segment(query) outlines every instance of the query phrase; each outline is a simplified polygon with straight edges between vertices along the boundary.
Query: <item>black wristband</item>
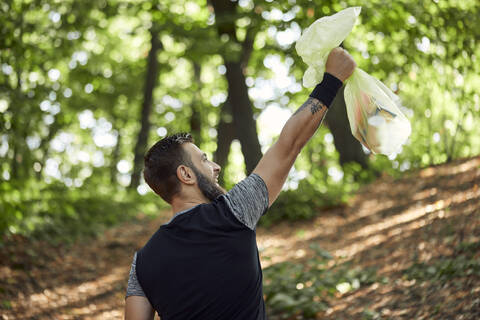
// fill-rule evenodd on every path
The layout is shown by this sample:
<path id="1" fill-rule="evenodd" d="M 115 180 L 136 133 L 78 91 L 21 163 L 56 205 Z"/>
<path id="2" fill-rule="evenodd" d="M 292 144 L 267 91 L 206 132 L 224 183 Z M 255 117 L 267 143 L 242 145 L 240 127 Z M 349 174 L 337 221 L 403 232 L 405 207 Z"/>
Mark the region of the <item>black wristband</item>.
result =
<path id="1" fill-rule="evenodd" d="M 342 81 L 337 78 L 329 73 L 325 72 L 323 79 L 321 83 L 317 85 L 310 95 L 310 97 L 316 98 L 323 103 L 327 107 L 329 107 L 336 95 L 338 91 L 343 85 Z"/>

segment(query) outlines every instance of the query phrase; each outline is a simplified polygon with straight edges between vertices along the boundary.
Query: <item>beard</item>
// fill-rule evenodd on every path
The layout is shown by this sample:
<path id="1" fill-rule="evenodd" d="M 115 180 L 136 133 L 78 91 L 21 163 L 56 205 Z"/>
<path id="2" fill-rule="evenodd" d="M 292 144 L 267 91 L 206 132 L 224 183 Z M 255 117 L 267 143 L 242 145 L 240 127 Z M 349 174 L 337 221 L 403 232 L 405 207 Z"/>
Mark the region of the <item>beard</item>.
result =
<path id="1" fill-rule="evenodd" d="M 195 166 L 192 166 L 192 170 L 195 174 L 197 178 L 198 184 L 198 186 L 204 196 L 211 201 L 215 200 L 217 197 L 226 193 L 226 190 L 222 188 L 217 184 L 199 171 Z"/>

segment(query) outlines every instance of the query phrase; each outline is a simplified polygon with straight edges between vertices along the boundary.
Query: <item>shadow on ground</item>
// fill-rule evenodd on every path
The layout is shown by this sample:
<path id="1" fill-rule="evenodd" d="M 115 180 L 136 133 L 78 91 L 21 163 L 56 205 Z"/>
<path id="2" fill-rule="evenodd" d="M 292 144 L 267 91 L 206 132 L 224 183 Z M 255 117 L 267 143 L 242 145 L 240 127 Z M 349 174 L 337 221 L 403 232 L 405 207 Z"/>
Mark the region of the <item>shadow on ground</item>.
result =
<path id="1" fill-rule="evenodd" d="M 386 283 L 376 282 L 344 294 L 337 293 L 329 299 L 327 309 L 316 316 L 321 319 L 480 319 L 480 273 L 467 274 L 453 273 L 450 277 L 417 279 L 410 274 L 415 266 L 437 267 L 466 253 L 458 249 L 464 243 L 480 242 L 480 156 L 408 173 L 404 178 L 396 180 L 384 177 L 362 189 L 347 207 L 334 209 L 320 213 L 318 217 L 310 221 L 280 224 L 266 229 L 260 228 L 256 231 L 263 268 L 286 261 L 297 261 L 301 263 L 314 254 L 308 245 L 315 243 L 332 254 L 337 264 L 348 263 L 363 268 L 375 267 L 379 278 L 389 279 Z M 124 296 L 132 255 L 169 216 L 167 211 L 152 221 L 142 216 L 134 223 L 128 223 L 109 230 L 97 239 L 92 239 L 67 247 L 61 246 L 53 247 L 45 243 L 34 243 L 16 236 L 0 249 L 0 319 L 123 319 Z M 480 262 L 478 246 L 468 251 L 468 258 Z M 298 316 L 291 319 L 303 319 Z"/>

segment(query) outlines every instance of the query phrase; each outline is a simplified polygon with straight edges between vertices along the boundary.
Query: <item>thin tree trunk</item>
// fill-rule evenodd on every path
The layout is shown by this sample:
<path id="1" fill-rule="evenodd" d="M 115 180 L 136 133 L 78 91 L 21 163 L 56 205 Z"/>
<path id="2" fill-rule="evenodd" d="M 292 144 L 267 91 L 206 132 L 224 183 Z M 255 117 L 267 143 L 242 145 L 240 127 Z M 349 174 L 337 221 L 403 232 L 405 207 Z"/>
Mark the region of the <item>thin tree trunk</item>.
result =
<path id="1" fill-rule="evenodd" d="M 11 121 L 11 129 L 12 135 L 10 135 L 9 143 L 13 150 L 13 157 L 11 160 L 11 172 L 10 179 L 15 180 L 20 179 L 21 175 L 21 164 L 23 160 L 22 154 L 28 148 L 25 148 L 25 139 L 24 130 L 26 129 L 21 123 L 21 110 L 17 110 L 20 112 L 15 112 L 15 108 L 13 108 L 13 113 Z M 17 78 L 17 83 L 13 93 L 14 100 L 12 101 L 14 106 L 21 106 L 23 103 L 21 85 L 22 87 L 22 70 L 19 68 L 22 64 L 22 58 L 16 61 L 16 65 L 15 70 Z M 19 26 L 19 34 L 18 38 L 21 44 L 23 45 L 24 20 L 23 15 L 20 15 L 20 20 L 17 22 Z M 21 8 L 25 8 L 25 4 L 21 4 Z M 23 54 L 18 56 L 23 58 Z"/>
<path id="2" fill-rule="evenodd" d="M 151 35 L 151 48 L 148 55 L 147 69 L 146 76 L 144 96 L 141 113 L 141 126 L 134 152 L 134 165 L 129 188 L 132 189 L 136 189 L 140 182 L 141 173 L 143 166 L 143 160 L 148 141 L 148 136 L 150 125 L 149 117 L 152 109 L 153 91 L 155 87 L 158 74 L 158 63 L 157 54 L 158 50 L 162 48 L 162 45 L 158 37 L 158 33 L 153 26 L 150 31 Z"/>
<path id="3" fill-rule="evenodd" d="M 117 138 L 117 142 L 114 148 L 111 159 L 110 168 L 110 181 L 113 186 L 117 186 L 117 167 L 116 167 L 120 157 L 121 141 L 121 137 L 120 130 L 118 129 L 114 129 L 116 130 L 118 134 Z"/>
<path id="4" fill-rule="evenodd" d="M 460 109 L 460 115 L 458 120 L 456 124 L 455 130 L 451 140 L 450 151 L 447 150 L 447 162 L 451 162 L 453 160 L 455 152 L 455 148 L 459 132 L 462 128 L 464 119 L 466 114 L 467 114 L 467 110 L 468 106 L 463 99 L 459 100 L 462 101 L 463 105 Z M 445 134 L 447 137 L 447 132 Z"/>
<path id="5" fill-rule="evenodd" d="M 344 87 L 341 89 L 333 101 L 326 116 L 326 122 L 333 136 L 335 148 L 339 153 L 340 157 L 339 161 L 342 166 L 350 162 L 354 162 L 360 164 L 364 168 L 368 168 L 368 159 L 359 141 L 352 135 L 346 111 L 346 107 L 344 97 Z"/>
<path id="6" fill-rule="evenodd" d="M 227 162 L 231 144 L 235 137 L 235 128 L 232 115 L 231 109 L 231 105 L 228 99 L 224 104 L 220 113 L 220 119 L 218 124 L 217 135 L 217 148 L 214 154 L 214 161 L 218 164 L 223 168 L 224 168 Z M 219 179 L 220 184 L 224 185 L 224 170 L 221 169 Z"/>
<path id="7" fill-rule="evenodd" d="M 36 173 L 37 180 L 41 180 L 43 175 L 43 171 L 45 168 L 47 159 L 50 154 L 50 143 L 60 129 L 62 125 L 60 123 L 64 121 L 59 118 L 53 123 L 53 124 L 48 127 L 49 131 L 47 137 L 41 140 L 40 147 L 37 149 L 42 150 L 42 158 L 40 159 L 41 165 L 40 171 Z M 59 117 L 63 116 L 60 114 L 58 114 L 58 118 Z"/>
<path id="8" fill-rule="evenodd" d="M 200 77 L 201 73 L 201 69 L 200 65 L 195 62 L 193 63 L 194 71 L 194 80 L 193 91 L 195 92 L 193 100 L 191 106 L 192 114 L 190 119 L 190 123 L 191 133 L 194 138 L 196 145 L 200 146 L 202 143 L 201 130 L 201 126 L 202 120 L 201 113 L 199 109 L 201 108 L 200 104 L 201 98 L 200 93 L 201 85 L 201 81 Z"/>

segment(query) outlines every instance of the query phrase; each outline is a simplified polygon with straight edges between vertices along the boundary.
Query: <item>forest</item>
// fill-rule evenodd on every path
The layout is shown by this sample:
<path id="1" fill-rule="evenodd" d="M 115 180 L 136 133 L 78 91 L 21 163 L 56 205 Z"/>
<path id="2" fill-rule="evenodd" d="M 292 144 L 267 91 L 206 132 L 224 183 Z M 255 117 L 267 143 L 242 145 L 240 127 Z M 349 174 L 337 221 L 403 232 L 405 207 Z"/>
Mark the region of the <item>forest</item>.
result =
<path id="1" fill-rule="evenodd" d="M 3 0 L 0 9 L 0 319 L 123 319 L 124 295 L 132 256 L 158 227 L 172 217 L 168 205 L 149 188 L 142 176 L 144 153 L 157 141 L 176 132 L 191 132 L 197 146 L 222 167 L 219 183 L 228 190 L 251 173 L 261 158 L 278 137 L 285 122 L 304 103 L 312 89 L 301 84 L 307 66 L 294 48 L 303 31 L 318 19 L 356 5 L 363 8 L 352 33 L 342 43 L 362 69 L 377 78 L 401 98 L 401 110 L 411 123 L 412 133 L 399 152 L 388 156 L 372 153 L 352 135 L 346 112 L 343 90 L 337 95 L 324 121 L 298 157 L 276 202 L 261 220 L 256 234 L 264 275 L 264 297 L 270 319 L 479 319 L 480 315 L 480 33 L 480 3 L 475 0 L 277 0 L 150 0 L 110 0 L 88 1 L 60 0 Z"/>

